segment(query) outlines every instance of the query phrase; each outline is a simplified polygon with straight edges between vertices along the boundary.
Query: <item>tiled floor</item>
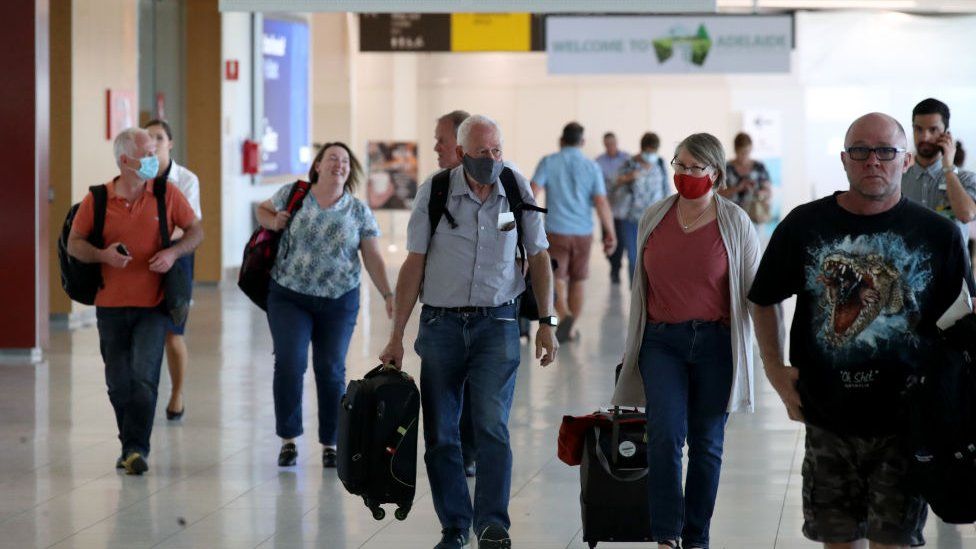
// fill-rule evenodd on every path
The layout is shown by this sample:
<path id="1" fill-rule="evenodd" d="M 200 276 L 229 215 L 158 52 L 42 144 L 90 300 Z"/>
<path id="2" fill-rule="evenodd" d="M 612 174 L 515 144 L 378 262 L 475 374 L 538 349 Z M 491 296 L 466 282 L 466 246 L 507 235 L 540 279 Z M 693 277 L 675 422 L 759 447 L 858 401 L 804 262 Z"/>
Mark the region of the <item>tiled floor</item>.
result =
<path id="1" fill-rule="evenodd" d="M 47 362 L 37 367 L 0 365 L 0 548 L 312 548 L 432 548 L 439 532 L 422 470 L 415 507 L 406 521 L 374 521 L 359 499 L 346 493 L 332 470 L 323 471 L 314 438 L 302 437 L 299 467 L 278 469 L 271 389 L 272 363 L 269 332 L 263 315 L 233 287 L 221 288 L 198 288 L 188 334 L 192 358 L 186 395 L 187 413 L 182 423 L 168 423 L 159 404 L 149 474 L 130 478 L 113 469 L 118 450 L 114 421 L 106 393 L 94 327 L 53 334 Z M 606 262 L 594 255 L 586 314 L 581 321 L 582 341 L 562 347 L 558 364 L 541 370 L 525 345 L 511 423 L 515 460 L 511 510 L 515 547 L 527 549 L 581 548 L 578 472 L 555 459 L 556 434 L 562 414 L 587 412 L 607 402 L 621 349 L 627 293 L 607 284 Z M 802 430 L 787 420 L 780 403 L 760 375 L 755 415 L 734 415 L 729 422 L 722 481 L 712 529 L 713 548 L 787 548 L 816 547 L 801 536 L 799 459 L 802 455 Z M 370 290 L 349 352 L 348 377 L 358 377 L 373 366 L 390 329 L 374 290 Z M 976 547 L 975 529 L 949 527 L 931 517 L 926 532 L 931 548 Z M 314 433 L 314 388 L 309 374 L 305 396 L 305 425 Z M 389 248 L 391 272 L 398 265 L 403 253 Z M 406 366 L 416 372 L 419 363 L 413 355 Z M 599 547 L 636 547 L 640 544 L 606 544 Z M 169 394 L 166 374 L 159 393 Z M 408 347 L 415 334 L 415 320 L 407 337 Z"/>

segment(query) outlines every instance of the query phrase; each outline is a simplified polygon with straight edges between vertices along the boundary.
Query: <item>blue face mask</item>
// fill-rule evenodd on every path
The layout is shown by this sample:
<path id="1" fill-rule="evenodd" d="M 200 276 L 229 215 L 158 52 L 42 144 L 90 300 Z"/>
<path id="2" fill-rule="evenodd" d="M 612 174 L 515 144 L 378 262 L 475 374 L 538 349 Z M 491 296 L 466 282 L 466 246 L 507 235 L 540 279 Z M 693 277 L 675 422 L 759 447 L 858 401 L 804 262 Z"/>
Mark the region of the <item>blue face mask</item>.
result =
<path id="1" fill-rule="evenodd" d="M 144 157 L 140 158 L 140 168 L 136 170 L 137 174 L 141 180 L 151 180 L 155 178 L 159 169 L 159 164 L 158 157 L 154 156 Z"/>
<path id="2" fill-rule="evenodd" d="M 659 156 L 655 153 L 645 152 L 641 154 L 645 162 L 652 164 L 656 162 Z"/>

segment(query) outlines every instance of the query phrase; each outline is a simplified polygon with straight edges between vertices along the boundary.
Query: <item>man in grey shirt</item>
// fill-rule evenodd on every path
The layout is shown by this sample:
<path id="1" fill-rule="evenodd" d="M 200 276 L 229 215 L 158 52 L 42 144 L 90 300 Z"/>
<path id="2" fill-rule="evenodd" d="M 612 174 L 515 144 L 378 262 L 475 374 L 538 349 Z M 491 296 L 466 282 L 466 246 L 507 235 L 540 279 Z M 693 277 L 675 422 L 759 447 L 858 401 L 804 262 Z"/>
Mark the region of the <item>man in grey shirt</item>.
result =
<path id="1" fill-rule="evenodd" d="M 950 115 L 948 105 L 936 99 L 928 98 L 916 105 L 912 114 L 912 125 L 916 151 L 915 162 L 904 175 L 902 181 L 902 193 L 909 198 L 937 212 L 955 222 L 962 234 L 964 243 L 969 239 L 966 225 L 976 217 L 976 173 L 957 169 L 953 163 L 957 146 L 948 130 Z"/>
<path id="2" fill-rule="evenodd" d="M 396 290 L 394 325 L 390 340 L 380 355 L 382 362 L 402 368 L 404 327 L 419 296 L 423 304 L 415 349 L 421 358 L 420 380 L 426 450 L 425 458 L 434 506 L 442 526 L 442 538 L 435 549 L 459 549 L 467 545 L 472 521 L 481 549 L 510 548 L 508 507 L 511 483 L 512 453 L 507 425 L 520 357 L 520 338 L 517 320 L 517 299 L 526 287 L 517 253 L 517 230 L 522 229 L 521 239 L 541 317 L 536 339 L 536 356 L 544 367 L 554 360 L 558 346 L 554 336 L 555 318 L 552 314 L 552 274 L 546 236 L 539 212 L 522 211 L 520 227 L 515 226 L 502 180 L 502 135 L 494 120 L 475 114 L 461 123 L 457 136 L 460 165 L 450 171 L 445 210 L 432 234 L 429 213 L 433 177 L 419 188 L 408 226 L 408 256 L 400 270 Z M 473 508 L 463 470 L 459 433 L 460 397 L 466 384 L 470 386 L 470 399 L 478 462 Z M 513 170 L 523 203 L 535 205 L 527 180 Z"/>

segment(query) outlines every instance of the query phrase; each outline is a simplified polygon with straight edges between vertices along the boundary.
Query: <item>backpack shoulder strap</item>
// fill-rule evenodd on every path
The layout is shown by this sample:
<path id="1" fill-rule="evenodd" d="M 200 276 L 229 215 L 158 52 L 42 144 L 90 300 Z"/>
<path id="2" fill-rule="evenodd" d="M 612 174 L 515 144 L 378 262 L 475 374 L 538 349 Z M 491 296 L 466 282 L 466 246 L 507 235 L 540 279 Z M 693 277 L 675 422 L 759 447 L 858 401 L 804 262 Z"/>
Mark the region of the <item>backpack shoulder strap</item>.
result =
<path id="1" fill-rule="evenodd" d="M 167 181 L 158 179 L 153 182 L 153 193 L 156 199 L 157 205 L 157 212 L 162 248 L 169 248 L 171 244 L 166 213 L 166 199 Z"/>
<path id="2" fill-rule="evenodd" d="M 517 248 L 519 256 L 522 262 L 523 273 L 527 267 L 526 256 L 523 240 L 522 212 L 526 210 L 547 213 L 547 209 L 539 207 L 535 205 L 524 202 L 518 183 L 513 171 L 506 166 L 499 175 L 509 204 L 509 208 L 515 218 L 517 243 Z"/>
<path id="3" fill-rule="evenodd" d="M 667 175 L 667 171 L 663 159 L 658 154 L 657 163 L 662 172 L 665 176 Z"/>
<path id="4" fill-rule="evenodd" d="M 100 248 L 104 246 L 104 229 L 107 207 L 107 186 L 103 183 L 102 185 L 89 186 L 89 190 L 93 196 L 93 211 L 94 215 L 92 232 L 89 236 L 89 241 L 95 246 Z"/>
<path id="5" fill-rule="evenodd" d="M 311 183 L 301 180 L 297 180 L 293 185 L 290 191 L 286 204 L 286 211 L 292 214 L 302 207 L 304 199 L 311 189 Z"/>
<path id="6" fill-rule="evenodd" d="M 447 209 L 447 203 L 450 187 L 450 169 L 446 169 L 439 172 L 432 177 L 431 184 L 431 190 L 428 205 L 428 213 L 430 228 L 430 236 L 433 237 L 439 222 L 442 217 L 446 218 L 452 228 L 456 228 L 457 224 L 453 217 Z"/>

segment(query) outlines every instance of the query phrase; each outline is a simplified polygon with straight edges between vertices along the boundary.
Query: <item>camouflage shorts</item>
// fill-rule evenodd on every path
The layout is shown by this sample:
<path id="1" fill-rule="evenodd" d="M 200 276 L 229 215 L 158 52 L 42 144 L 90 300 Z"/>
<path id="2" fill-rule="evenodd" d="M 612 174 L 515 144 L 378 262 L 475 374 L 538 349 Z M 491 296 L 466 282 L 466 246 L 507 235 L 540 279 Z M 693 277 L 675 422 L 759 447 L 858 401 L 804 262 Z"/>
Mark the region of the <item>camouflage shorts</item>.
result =
<path id="1" fill-rule="evenodd" d="M 804 535 L 812 540 L 827 543 L 844 543 L 866 538 L 876 543 L 919 546 L 924 544 L 922 532 L 927 516 L 927 507 L 920 495 L 910 489 L 907 477 L 909 464 L 907 452 L 895 436 L 867 437 L 840 435 L 808 424 L 806 431 L 806 452 L 802 468 L 803 486 Z"/>

